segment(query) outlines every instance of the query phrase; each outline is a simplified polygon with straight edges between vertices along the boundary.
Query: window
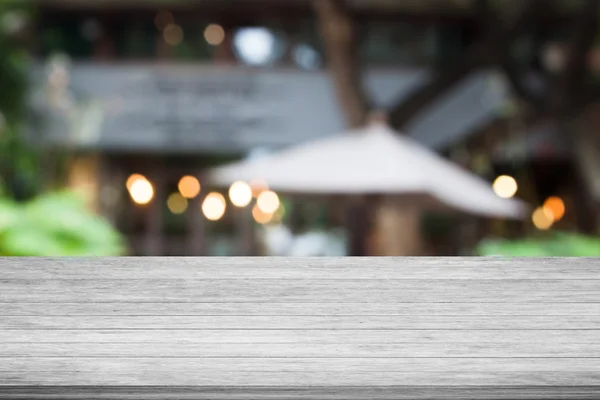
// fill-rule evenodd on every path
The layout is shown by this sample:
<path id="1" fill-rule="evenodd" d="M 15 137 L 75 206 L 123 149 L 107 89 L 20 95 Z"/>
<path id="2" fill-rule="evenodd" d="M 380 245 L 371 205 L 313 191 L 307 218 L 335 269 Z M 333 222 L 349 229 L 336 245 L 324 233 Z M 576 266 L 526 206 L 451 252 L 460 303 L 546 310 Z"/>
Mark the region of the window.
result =
<path id="1" fill-rule="evenodd" d="M 94 50 L 93 35 L 98 32 L 91 32 L 90 26 L 90 22 L 86 20 L 85 23 L 74 17 L 67 16 L 56 20 L 47 21 L 41 26 L 40 39 L 39 43 L 41 55 L 45 57 L 58 53 L 66 54 L 75 59 L 88 58 L 92 56 Z"/>
<path id="2" fill-rule="evenodd" d="M 363 32 L 363 39 L 361 45 L 361 52 L 363 60 L 367 63 L 384 64 L 415 64 L 420 65 L 433 63 L 436 51 L 436 33 L 433 26 L 427 26 L 413 24 L 383 23 L 379 21 L 373 21 L 368 24 Z"/>
<path id="3" fill-rule="evenodd" d="M 157 49 L 157 40 L 159 36 L 158 31 L 151 21 L 137 20 L 139 21 L 119 21 L 115 30 L 115 57 L 124 59 L 133 58 L 139 59 L 152 58 L 155 56 Z"/>
<path id="4" fill-rule="evenodd" d="M 166 10 L 130 12 L 101 12 L 89 9 L 89 11 L 41 13 L 44 18 L 41 22 L 39 52 L 43 58 L 59 53 L 64 54 L 74 59 L 135 60 L 148 61 L 160 59 L 188 62 L 209 62 L 215 60 L 262 68 L 288 66 L 309 70 L 319 69 L 323 63 L 321 40 L 314 20 L 301 18 L 283 23 L 275 19 L 255 18 L 251 15 L 244 16 L 243 20 L 231 15 L 212 16 L 200 13 L 187 15 Z"/>

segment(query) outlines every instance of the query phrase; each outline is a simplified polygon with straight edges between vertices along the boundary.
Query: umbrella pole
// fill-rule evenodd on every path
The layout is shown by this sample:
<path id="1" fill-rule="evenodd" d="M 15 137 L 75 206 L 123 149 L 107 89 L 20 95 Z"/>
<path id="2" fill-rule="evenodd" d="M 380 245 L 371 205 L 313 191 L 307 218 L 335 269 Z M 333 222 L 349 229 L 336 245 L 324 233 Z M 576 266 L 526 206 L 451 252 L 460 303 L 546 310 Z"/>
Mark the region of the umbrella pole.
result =
<path id="1" fill-rule="evenodd" d="M 421 219 L 423 210 L 421 205 L 414 199 L 390 196 L 386 196 L 378 206 L 375 212 L 377 213 L 374 224 L 377 231 L 377 254 L 383 256 L 417 256 L 423 254 L 424 247 L 422 242 L 421 223 Z"/>
<path id="2" fill-rule="evenodd" d="M 374 209 L 376 197 L 368 196 L 358 196 L 349 198 L 346 204 L 346 227 L 348 235 L 348 248 L 349 256 L 369 256 L 369 241 L 372 225 L 371 210 Z"/>

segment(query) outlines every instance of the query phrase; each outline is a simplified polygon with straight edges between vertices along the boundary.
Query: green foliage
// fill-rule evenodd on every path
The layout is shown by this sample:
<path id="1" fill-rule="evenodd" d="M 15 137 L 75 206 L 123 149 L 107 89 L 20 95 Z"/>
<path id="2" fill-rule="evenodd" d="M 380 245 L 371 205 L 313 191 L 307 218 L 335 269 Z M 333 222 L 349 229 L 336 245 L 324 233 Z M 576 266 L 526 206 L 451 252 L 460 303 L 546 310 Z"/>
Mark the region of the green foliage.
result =
<path id="1" fill-rule="evenodd" d="M 38 154 L 26 145 L 24 137 L 24 122 L 26 115 L 28 84 L 29 57 L 23 44 L 20 35 L 30 16 L 31 12 L 23 2 L 11 1 L 0 1 L 0 175 L 7 187 L 8 195 L 17 198 L 29 197 L 35 194 L 35 189 L 39 183 Z"/>
<path id="2" fill-rule="evenodd" d="M 570 233 L 557 233 L 547 238 L 530 238 L 514 241 L 486 240 L 481 243 L 476 250 L 478 255 L 487 256 L 526 257 L 600 257 L 600 238 L 586 236 Z"/>
<path id="3" fill-rule="evenodd" d="M 63 191 L 48 194 L 38 197 L 25 203 L 18 203 L 6 198 L 0 198 L 0 256 L 111 256 L 124 254 L 124 245 L 121 237 L 108 222 L 88 211 L 82 198 L 70 191 Z"/>

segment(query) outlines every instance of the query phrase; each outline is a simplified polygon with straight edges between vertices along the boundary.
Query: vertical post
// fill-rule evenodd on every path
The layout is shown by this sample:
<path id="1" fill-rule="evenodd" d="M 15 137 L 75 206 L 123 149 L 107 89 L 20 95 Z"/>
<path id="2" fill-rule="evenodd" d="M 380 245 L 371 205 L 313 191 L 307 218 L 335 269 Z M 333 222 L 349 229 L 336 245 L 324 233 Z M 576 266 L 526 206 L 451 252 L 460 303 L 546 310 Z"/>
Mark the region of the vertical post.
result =
<path id="1" fill-rule="evenodd" d="M 236 233 L 238 241 L 238 256 L 251 256 L 255 255 L 255 246 L 254 227 L 251 212 L 251 208 L 249 207 L 239 208 L 235 210 L 236 227 Z"/>
<path id="2" fill-rule="evenodd" d="M 149 178 L 153 185 L 154 189 L 154 197 L 148 207 L 146 218 L 146 233 L 144 241 L 144 255 L 151 256 L 160 256 L 164 254 L 165 239 L 163 234 L 165 190 L 165 179 L 161 164 L 157 165 L 153 165 L 149 172 Z"/>
<path id="3" fill-rule="evenodd" d="M 221 25 L 225 31 L 225 37 L 222 43 L 217 46 L 214 57 L 214 62 L 218 64 L 234 64 L 236 61 L 236 59 L 233 48 L 233 40 L 234 30 L 231 24 L 226 21 Z"/>
<path id="4" fill-rule="evenodd" d="M 349 256 L 367 256 L 369 251 L 368 247 L 369 222 L 368 205 L 366 199 L 360 198 L 349 199 L 346 208 L 346 227 L 348 236 Z"/>
<path id="5" fill-rule="evenodd" d="M 97 177 L 98 183 L 98 213 L 109 221 L 114 226 L 116 222 L 117 204 L 113 201 L 117 194 L 112 192 L 113 181 L 116 180 L 119 185 L 124 185 L 124 181 L 122 179 L 122 171 L 117 167 L 113 165 L 107 155 L 99 155 L 98 158 Z"/>
<path id="6" fill-rule="evenodd" d="M 186 253 L 190 256 L 202 256 L 206 255 L 205 230 L 205 220 L 202 214 L 201 206 L 202 204 L 201 195 L 198 196 L 190 200 L 188 211 L 189 215 L 188 224 L 189 229 Z"/>

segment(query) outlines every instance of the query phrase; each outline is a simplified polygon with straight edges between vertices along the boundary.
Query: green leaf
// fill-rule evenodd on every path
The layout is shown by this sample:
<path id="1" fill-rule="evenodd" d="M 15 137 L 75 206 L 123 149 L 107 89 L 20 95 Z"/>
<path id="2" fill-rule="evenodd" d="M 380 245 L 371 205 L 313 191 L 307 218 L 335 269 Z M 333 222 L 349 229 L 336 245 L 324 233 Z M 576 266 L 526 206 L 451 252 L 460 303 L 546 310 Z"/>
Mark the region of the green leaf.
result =
<path id="1" fill-rule="evenodd" d="M 112 256 L 125 254 L 125 248 L 121 235 L 104 219 L 86 210 L 84 199 L 76 193 L 71 191 L 59 191 L 38 197 L 26 204 L 18 204 L 6 199 L 0 200 L 0 254 L 11 256 Z"/>
<path id="2" fill-rule="evenodd" d="M 533 257 L 600 257 L 600 238 L 595 237 L 591 237 L 570 233 L 556 233 L 546 238 L 528 238 L 520 240 L 511 241 L 493 240 L 484 240 L 478 246 L 476 251 L 478 255 L 487 256 L 510 256 Z"/>

